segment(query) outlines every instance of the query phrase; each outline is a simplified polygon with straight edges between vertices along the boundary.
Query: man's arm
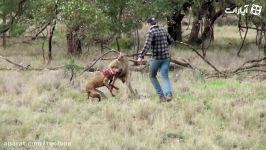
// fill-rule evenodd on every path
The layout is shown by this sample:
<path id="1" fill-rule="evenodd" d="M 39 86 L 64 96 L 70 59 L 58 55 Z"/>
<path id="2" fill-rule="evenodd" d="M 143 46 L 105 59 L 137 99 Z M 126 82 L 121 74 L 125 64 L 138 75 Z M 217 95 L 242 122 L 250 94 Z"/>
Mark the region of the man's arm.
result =
<path id="1" fill-rule="evenodd" d="M 167 40 L 167 41 L 170 46 L 173 42 L 174 44 L 174 40 L 168 32 L 166 30 Z"/>
<path id="2" fill-rule="evenodd" d="M 143 49 L 141 51 L 139 54 L 139 57 L 143 59 L 145 54 L 146 54 L 150 47 L 151 46 L 152 38 L 153 34 L 152 36 L 152 32 L 149 31 L 146 35 L 146 38 Z"/>

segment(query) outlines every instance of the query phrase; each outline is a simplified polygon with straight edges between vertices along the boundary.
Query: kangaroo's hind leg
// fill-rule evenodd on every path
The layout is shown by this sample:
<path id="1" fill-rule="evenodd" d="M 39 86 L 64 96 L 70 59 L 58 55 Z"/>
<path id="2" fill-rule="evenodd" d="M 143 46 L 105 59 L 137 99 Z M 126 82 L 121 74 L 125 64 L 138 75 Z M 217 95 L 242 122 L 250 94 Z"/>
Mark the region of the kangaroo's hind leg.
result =
<path id="1" fill-rule="evenodd" d="M 99 95 L 100 94 L 102 97 L 107 98 L 103 92 L 97 89 L 95 89 L 96 93 L 97 91 Z"/>

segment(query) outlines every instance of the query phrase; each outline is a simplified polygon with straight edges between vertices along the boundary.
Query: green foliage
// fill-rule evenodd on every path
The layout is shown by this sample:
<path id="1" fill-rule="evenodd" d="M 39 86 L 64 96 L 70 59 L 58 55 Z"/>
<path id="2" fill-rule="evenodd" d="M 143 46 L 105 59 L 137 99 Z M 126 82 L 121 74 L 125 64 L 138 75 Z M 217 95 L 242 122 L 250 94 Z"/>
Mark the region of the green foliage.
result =
<path id="1" fill-rule="evenodd" d="M 196 16 L 203 4 L 210 1 L 216 11 L 216 12 L 229 6 L 230 3 L 235 3 L 238 7 L 248 4 L 251 6 L 253 4 L 261 5 L 263 8 L 260 16 L 251 15 L 250 13 L 247 14 L 249 25 L 260 24 L 266 21 L 266 5 L 265 0 L 235 0 L 231 1 L 225 0 L 218 1 L 198 0 L 141 0 L 96 0 L 92 1 L 84 0 L 64 0 L 66 1 L 58 0 L 27 0 L 22 12 L 23 16 L 14 21 L 19 23 L 11 27 L 10 32 L 11 35 L 21 35 L 25 29 L 29 27 L 33 27 L 39 29 L 49 22 L 50 24 L 52 20 L 57 19 L 58 24 L 62 24 L 64 27 L 71 28 L 80 27 L 79 34 L 83 37 L 78 37 L 79 39 L 88 38 L 88 41 L 95 41 L 99 42 L 100 40 L 107 41 L 111 39 L 112 35 L 120 35 L 125 33 L 129 33 L 142 26 L 143 21 L 147 19 L 147 17 L 152 15 L 161 20 L 166 20 L 166 17 L 171 16 L 175 13 L 186 14 L 182 7 L 185 2 L 193 2 L 191 13 Z M 18 9 L 19 0 L 0 0 L 0 11 L 2 16 L 6 15 L 9 22 L 10 17 L 14 15 Z M 131 41 L 124 41 L 118 41 L 122 48 L 129 49 L 131 45 Z M 6 29 L 9 24 L 0 23 L 0 29 Z M 115 47 L 115 41 L 110 44 Z M 242 25 L 245 20 L 242 16 Z M 231 23 L 236 23 L 235 21 Z"/>
<path id="2" fill-rule="evenodd" d="M 18 8 L 18 5 L 20 1 L 18 0 L 0 0 L 0 11 L 1 21 L 2 19 L 0 26 L 0 30 L 1 32 L 5 30 L 10 27 L 12 17 L 15 15 Z M 5 23 L 4 21 L 5 19 Z"/>
<path id="3" fill-rule="evenodd" d="M 158 17 L 156 18 L 165 19 L 167 16 L 172 15 L 177 11 L 180 11 L 182 6 L 184 2 L 184 0 L 174 0 L 170 1 L 166 0 L 154 0 L 156 1 L 151 1 L 151 6 L 150 11 L 151 15 L 154 15 Z"/>
<path id="4" fill-rule="evenodd" d="M 120 48 L 125 49 L 129 49 L 133 46 L 133 42 L 132 39 L 118 39 L 118 41 Z M 113 40 L 109 45 L 111 46 L 109 47 L 116 48 L 117 48 L 117 44 L 116 40 Z"/>
<path id="5" fill-rule="evenodd" d="M 64 63 L 64 67 L 65 71 L 69 71 L 74 72 L 78 71 L 83 67 L 81 67 L 75 63 L 75 61 L 73 57 L 69 57 Z"/>
<path id="6" fill-rule="evenodd" d="M 125 33 L 129 31 L 134 28 L 138 22 L 138 20 L 140 17 L 140 11 L 141 13 L 143 8 L 142 6 L 144 5 L 141 5 L 141 1 L 127 0 L 120 0 L 116 1 L 108 0 L 99 0 L 97 3 L 98 8 L 101 9 L 104 15 L 108 16 L 110 22 L 109 23 L 108 22 L 110 31 L 116 33 L 120 33 L 124 32 Z"/>
<path id="7" fill-rule="evenodd" d="M 96 10 L 96 6 L 95 6 L 94 2 L 90 1 L 78 0 L 71 0 L 67 1 L 63 1 L 59 6 L 59 9 L 61 13 L 60 16 L 60 20 L 64 22 L 67 26 L 78 26 L 76 25 L 88 27 L 95 26 L 95 24 L 92 24 L 98 21 L 96 19 L 100 16 L 100 12 Z"/>
<path id="8" fill-rule="evenodd" d="M 10 14 L 15 12 L 17 8 L 18 4 L 20 0 L 0 0 L 0 5 L 1 15 L 10 15 Z"/>
<path id="9" fill-rule="evenodd" d="M 17 24 L 13 24 L 10 29 L 9 32 L 10 35 L 13 36 L 18 36 L 22 34 L 26 31 L 27 27 L 25 25 Z"/>
<path id="10" fill-rule="evenodd" d="M 59 2 L 58 1 L 50 0 L 45 0 L 39 1 L 33 0 L 29 0 L 27 3 L 24 18 L 25 16 L 25 20 L 28 20 L 29 25 L 33 25 L 37 27 L 43 26 L 43 25 L 48 23 L 52 21 L 53 19 L 57 17 L 55 12 L 56 8 L 56 5 L 61 5 L 57 3 Z"/>

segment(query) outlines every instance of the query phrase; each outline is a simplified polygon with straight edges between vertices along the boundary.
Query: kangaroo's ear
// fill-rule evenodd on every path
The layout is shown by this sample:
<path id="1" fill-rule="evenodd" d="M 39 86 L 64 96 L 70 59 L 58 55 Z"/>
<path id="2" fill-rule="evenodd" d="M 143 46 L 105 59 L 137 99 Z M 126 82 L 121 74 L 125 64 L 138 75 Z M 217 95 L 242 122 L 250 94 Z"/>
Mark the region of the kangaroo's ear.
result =
<path id="1" fill-rule="evenodd" d="M 118 55 L 118 60 L 123 60 L 125 56 L 124 54 L 120 52 L 119 57 Z"/>

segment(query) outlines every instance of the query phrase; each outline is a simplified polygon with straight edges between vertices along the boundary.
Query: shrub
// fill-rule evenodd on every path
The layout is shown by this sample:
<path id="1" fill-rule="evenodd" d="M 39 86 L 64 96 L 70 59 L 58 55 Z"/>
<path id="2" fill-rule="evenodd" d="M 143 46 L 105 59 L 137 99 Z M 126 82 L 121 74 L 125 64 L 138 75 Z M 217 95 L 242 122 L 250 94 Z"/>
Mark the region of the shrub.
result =
<path id="1" fill-rule="evenodd" d="M 75 61 L 73 57 L 69 57 L 65 62 L 64 65 L 64 69 L 66 73 L 70 73 L 71 74 L 70 81 L 71 82 L 77 71 L 81 70 L 82 67 L 81 67 L 75 63 Z"/>

